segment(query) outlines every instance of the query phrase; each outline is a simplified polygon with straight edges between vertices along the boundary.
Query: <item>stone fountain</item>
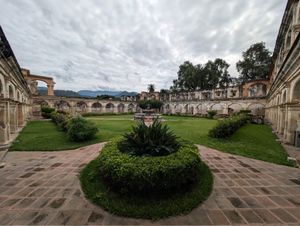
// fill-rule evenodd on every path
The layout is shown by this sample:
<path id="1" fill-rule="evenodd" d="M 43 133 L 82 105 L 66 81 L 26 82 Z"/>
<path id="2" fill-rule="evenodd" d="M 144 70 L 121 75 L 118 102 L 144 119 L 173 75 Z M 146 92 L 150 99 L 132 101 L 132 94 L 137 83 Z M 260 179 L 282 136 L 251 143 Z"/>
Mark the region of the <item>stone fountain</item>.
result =
<path id="1" fill-rule="evenodd" d="M 152 125 L 153 123 L 156 119 L 160 121 L 161 121 L 161 114 L 159 114 L 155 113 L 155 110 L 150 108 L 150 105 L 148 105 L 147 108 L 142 110 L 142 113 L 135 113 L 134 118 L 134 120 L 137 120 L 142 121 L 148 126 Z"/>

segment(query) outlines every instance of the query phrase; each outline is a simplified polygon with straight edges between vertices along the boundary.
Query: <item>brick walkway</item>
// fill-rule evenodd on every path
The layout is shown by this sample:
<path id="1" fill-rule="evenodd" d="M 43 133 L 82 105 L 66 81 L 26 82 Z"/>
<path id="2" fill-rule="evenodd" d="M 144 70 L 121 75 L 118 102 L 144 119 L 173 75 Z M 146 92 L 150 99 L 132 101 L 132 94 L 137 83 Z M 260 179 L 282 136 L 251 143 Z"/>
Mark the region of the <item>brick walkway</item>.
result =
<path id="1" fill-rule="evenodd" d="M 262 224 L 273 225 L 300 225 L 300 170 L 227 154 L 200 146 L 202 158 L 209 164 L 214 174 L 215 182 L 213 193 L 205 203 L 194 210 L 188 215 L 170 218 L 154 222 L 143 220 L 138 220 L 114 216 L 102 210 L 85 199 L 80 189 L 78 173 L 86 163 L 95 158 L 98 154 L 101 144 L 91 146 L 72 151 L 52 152 L 9 152 L 6 158 L 6 167 L 0 170 L 0 224 L 5 225 L 58 225 L 62 224 L 73 225 L 95 224 L 114 225 L 154 224 L 155 225 L 164 224 L 229 225 L 233 224 L 238 225 Z"/>

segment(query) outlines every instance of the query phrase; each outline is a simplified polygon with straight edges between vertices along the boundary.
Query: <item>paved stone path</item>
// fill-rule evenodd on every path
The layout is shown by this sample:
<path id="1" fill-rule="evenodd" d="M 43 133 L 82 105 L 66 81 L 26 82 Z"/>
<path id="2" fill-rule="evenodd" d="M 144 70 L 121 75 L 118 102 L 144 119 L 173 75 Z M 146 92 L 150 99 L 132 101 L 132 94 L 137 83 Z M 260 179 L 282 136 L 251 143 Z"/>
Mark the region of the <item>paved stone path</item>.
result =
<path id="1" fill-rule="evenodd" d="M 6 167 L 0 170 L 0 225 L 95 225 L 99 224 L 108 225 L 118 225 L 122 224 L 133 225 L 141 224 L 146 225 L 152 224 L 157 225 L 191 224 L 200 225 L 251 225 L 300 225 L 300 169 L 276 165 L 264 162 L 227 154 L 200 146 L 202 159 L 208 163 L 214 173 L 215 181 L 213 193 L 205 203 L 187 215 L 160 220 L 155 222 L 118 217 L 110 214 L 86 200 L 80 189 L 78 173 L 88 162 L 96 157 L 103 144 L 98 144 L 70 151 L 52 152 L 9 152 L 6 158 Z"/>

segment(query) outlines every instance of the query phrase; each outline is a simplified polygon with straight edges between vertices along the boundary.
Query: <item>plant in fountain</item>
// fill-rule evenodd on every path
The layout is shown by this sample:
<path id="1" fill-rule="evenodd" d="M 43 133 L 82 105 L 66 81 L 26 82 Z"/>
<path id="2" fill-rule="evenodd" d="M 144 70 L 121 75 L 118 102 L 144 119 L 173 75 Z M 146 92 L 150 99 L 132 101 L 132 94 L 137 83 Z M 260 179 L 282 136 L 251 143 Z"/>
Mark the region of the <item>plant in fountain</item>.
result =
<path id="1" fill-rule="evenodd" d="M 132 132 L 125 134 L 123 139 L 118 143 L 118 147 L 120 151 L 133 155 L 140 156 L 144 155 L 153 156 L 161 156 L 168 155 L 177 151 L 178 151 L 181 146 L 180 142 L 178 141 L 178 137 L 165 125 L 164 125 L 157 120 L 155 120 L 153 124 L 148 127 L 144 122 L 140 122 L 137 126 L 133 128 Z"/>
<path id="2" fill-rule="evenodd" d="M 197 147 L 191 144 L 178 142 L 178 137 L 164 124 L 156 120 L 148 128 L 143 121 L 134 127 L 131 132 L 124 135 L 122 139 L 117 139 L 112 141 L 105 145 L 98 158 L 91 162 L 81 173 L 80 177 L 83 190 L 86 196 L 105 209 L 114 214 L 131 217 L 156 219 L 188 212 L 199 205 L 199 203 L 206 199 L 210 193 L 212 188 L 212 176 L 209 169 L 199 156 Z"/>

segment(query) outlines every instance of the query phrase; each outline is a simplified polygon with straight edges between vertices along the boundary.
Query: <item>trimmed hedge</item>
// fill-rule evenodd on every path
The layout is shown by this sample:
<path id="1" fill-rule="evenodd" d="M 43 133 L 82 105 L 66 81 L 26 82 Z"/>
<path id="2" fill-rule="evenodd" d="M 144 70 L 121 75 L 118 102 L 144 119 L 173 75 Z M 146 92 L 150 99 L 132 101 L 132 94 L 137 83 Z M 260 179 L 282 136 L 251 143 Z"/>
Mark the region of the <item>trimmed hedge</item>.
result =
<path id="1" fill-rule="evenodd" d="M 51 113 L 55 111 L 55 109 L 50 107 L 41 107 L 41 113 L 42 117 L 46 118 L 47 119 L 51 118 Z"/>
<path id="2" fill-rule="evenodd" d="M 190 187 L 198 181 L 201 170 L 201 161 L 199 157 L 197 148 L 193 145 L 186 145 L 182 147 L 176 152 L 166 156 L 153 157 L 151 156 L 133 156 L 119 151 L 117 146 L 118 140 L 106 144 L 98 159 L 100 167 L 99 170 L 99 174 L 101 178 L 110 189 L 120 194 L 133 195 L 160 195 L 167 194 L 173 191 L 177 191 L 184 190 Z"/>
<path id="3" fill-rule="evenodd" d="M 249 118 L 247 115 L 241 114 L 242 115 L 232 117 L 221 121 L 213 128 L 209 131 L 209 136 L 215 138 L 227 138 L 234 134 L 237 130 L 248 122 Z"/>
<path id="4" fill-rule="evenodd" d="M 98 131 L 98 129 L 94 123 L 88 121 L 81 116 L 72 117 L 69 113 L 62 112 L 58 112 L 56 111 L 51 113 L 51 118 L 54 123 L 59 127 L 59 129 L 67 133 L 69 140 L 78 142 L 90 140 L 93 138 Z"/>
<path id="5" fill-rule="evenodd" d="M 213 119 L 216 114 L 217 116 L 217 111 L 215 110 L 208 110 L 207 113 L 208 113 L 207 117 L 210 119 Z"/>
<path id="6" fill-rule="evenodd" d="M 139 107 L 142 109 L 148 109 L 146 108 L 150 107 L 150 109 L 160 109 L 162 107 L 163 103 L 161 101 L 157 100 L 140 100 L 138 103 Z"/>
<path id="7" fill-rule="evenodd" d="M 104 113 L 98 112 L 86 112 L 88 113 L 84 113 L 80 114 L 83 116 L 81 117 L 86 117 L 101 116 L 110 116 L 125 115 L 131 115 L 134 113 L 130 112 L 123 113 L 103 112 Z"/>
<path id="8" fill-rule="evenodd" d="M 87 120 L 80 116 L 77 116 L 70 119 L 67 126 L 68 127 L 67 132 L 68 138 L 72 141 L 84 141 L 89 140 L 95 137 L 95 135 L 98 131 L 98 129 L 95 124 Z"/>
<path id="9" fill-rule="evenodd" d="M 71 118 L 71 115 L 69 114 L 60 113 L 55 111 L 51 113 L 51 118 L 54 123 L 59 127 L 59 129 L 65 132 L 67 132 L 68 128 L 68 123 Z"/>

